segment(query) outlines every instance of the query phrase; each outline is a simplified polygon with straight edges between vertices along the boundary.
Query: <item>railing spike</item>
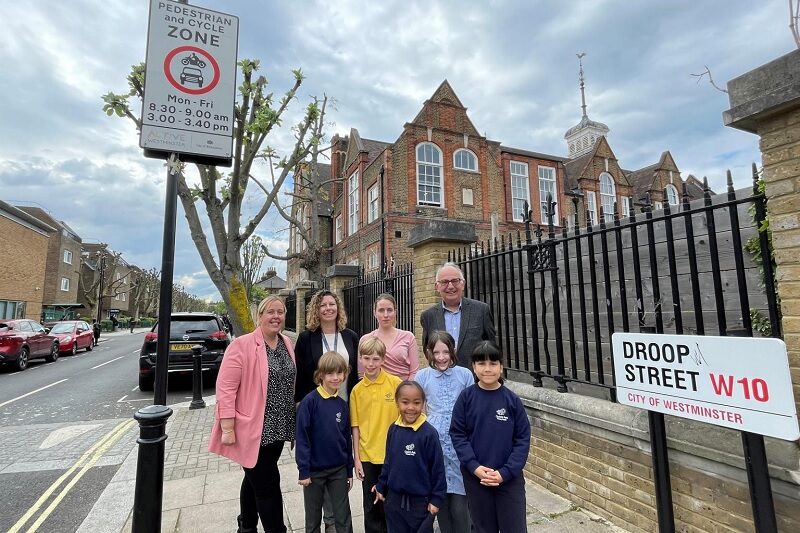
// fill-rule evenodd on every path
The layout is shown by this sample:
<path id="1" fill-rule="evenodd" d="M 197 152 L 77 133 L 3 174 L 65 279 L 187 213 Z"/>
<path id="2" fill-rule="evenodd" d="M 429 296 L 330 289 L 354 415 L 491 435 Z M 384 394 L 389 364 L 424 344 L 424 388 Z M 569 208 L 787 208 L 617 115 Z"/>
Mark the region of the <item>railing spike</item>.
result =
<path id="1" fill-rule="evenodd" d="M 726 172 L 727 188 L 729 193 L 733 193 L 734 192 L 734 188 L 732 174 L 730 169 L 729 168 Z"/>

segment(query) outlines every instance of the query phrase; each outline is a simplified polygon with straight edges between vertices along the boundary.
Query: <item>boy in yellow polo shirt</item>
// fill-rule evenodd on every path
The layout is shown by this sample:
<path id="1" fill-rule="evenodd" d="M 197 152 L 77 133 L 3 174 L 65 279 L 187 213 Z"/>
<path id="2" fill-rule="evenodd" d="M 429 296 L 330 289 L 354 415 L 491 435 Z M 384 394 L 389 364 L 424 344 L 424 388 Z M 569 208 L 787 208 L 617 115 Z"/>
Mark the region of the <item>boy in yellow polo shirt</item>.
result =
<path id="1" fill-rule="evenodd" d="M 355 474 L 362 482 L 365 533 L 387 533 L 387 528 L 382 502 L 374 503 L 375 497 L 372 491 L 381 473 L 385 455 L 388 429 L 397 420 L 399 413 L 395 400 L 395 391 L 401 382 L 400 378 L 387 373 L 382 368 L 386 350 L 385 346 L 378 338 L 369 336 L 363 339 L 359 346 L 359 360 L 364 372 L 362 380 L 350 392 L 350 416 L 352 428 L 355 465 Z"/>

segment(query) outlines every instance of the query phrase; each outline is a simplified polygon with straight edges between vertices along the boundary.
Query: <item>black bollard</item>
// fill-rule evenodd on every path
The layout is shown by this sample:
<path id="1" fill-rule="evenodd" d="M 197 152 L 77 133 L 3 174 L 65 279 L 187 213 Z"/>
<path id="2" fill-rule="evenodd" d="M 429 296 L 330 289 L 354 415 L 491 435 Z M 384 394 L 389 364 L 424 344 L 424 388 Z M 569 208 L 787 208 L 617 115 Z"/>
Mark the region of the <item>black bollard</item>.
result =
<path id="1" fill-rule="evenodd" d="M 202 355 L 203 345 L 195 345 L 192 347 L 193 359 L 193 398 L 189 406 L 190 410 L 194 409 L 205 408 L 206 406 L 202 396 L 203 383 L 202 382 Z"/>
<path id="2" fill-rule="evenodd" d="M 167 420 L 173 412 L 171 408 L 161 405 L 151 405 L 141 409 L 134 415 L 140 426 L 140 437 L 136 440 L 139 445 L 132 524 L 132 533 L 158 533 L 161 529 L 164 463 L 166 434 L 165 429 Z"/>

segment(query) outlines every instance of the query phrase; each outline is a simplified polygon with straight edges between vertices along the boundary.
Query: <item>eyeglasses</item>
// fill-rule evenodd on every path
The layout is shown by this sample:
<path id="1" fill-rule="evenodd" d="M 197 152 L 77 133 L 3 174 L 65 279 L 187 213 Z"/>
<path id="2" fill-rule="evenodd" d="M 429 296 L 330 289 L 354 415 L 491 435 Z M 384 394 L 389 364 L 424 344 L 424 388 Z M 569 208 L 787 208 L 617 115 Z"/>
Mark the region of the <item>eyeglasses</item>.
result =
<path id="1" fill-rule="evenodd" d="M 455 287 L 459 285 L 463 280 L 464 279 L 459 278 L 455 278 L 453 279 L 437 280 L 436 285 L 442 288 L 444 288 L 451 284 Z"/>

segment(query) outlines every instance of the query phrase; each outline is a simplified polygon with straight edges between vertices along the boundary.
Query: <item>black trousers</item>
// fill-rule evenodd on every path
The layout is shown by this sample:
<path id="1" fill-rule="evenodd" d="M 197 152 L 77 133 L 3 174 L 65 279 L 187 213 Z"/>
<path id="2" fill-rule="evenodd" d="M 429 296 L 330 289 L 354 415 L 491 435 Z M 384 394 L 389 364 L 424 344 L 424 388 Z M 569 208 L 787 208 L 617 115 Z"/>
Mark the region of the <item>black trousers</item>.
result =
<path id="1" fill-rule="evenodd" d="M 526 520 L 526 501 L 524 479 L 521 475 L 496 487 L 489 487 L 480 484 L 480 480 L 472 473 L 461 467 L 470 514 L 475 533 L 519 533 L 527 531 Z"/>
<path id="2" fill-rule="evenodd" d="M 423 496 L 412 496 L 388 491 L 385 504 L 387 523 L 389 533 L 433 533 L 433 523 L 434 517 L 427 510 L 429 500 Z"/>
<path id="3" fill-rule="evenodd" d="M 376 464 L 368 462 L 362 462 L 365 477 L 362 483 L 365 533 L 387 533 L 386 517 L 384 510 L 384 506 L 382 502 L 373 503 L 375 499 L 375 494 L 371 491 L 377 482 L 382 470 L 382 464 Z"/>
<path id="4" fill-rule="evenodd" d="M 284 446 L 284 441 L 270 443 L 266 446 L 261 446 L 256 464 L 253 468 L 244 468 L 244 477 L 240 491 L 241 524 L 244 529 L 256 529 L 259 517 L 265 533 L 286 533 L 287 529 L 283 519 L 283 503 L 280 485 L 280 474 L 277 464 Z"/>

